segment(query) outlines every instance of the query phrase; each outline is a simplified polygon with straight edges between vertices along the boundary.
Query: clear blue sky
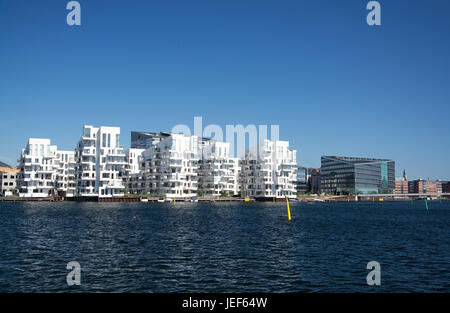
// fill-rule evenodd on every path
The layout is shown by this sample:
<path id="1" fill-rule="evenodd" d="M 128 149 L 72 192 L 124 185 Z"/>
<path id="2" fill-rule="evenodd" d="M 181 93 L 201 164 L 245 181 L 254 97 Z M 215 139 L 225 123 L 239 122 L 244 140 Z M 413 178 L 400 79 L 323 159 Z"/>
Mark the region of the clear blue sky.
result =
<path id="1" fill-rule="evenodd" d="M 121 126 L 124 148 L 129 146 L 131 130 L 166 131 L 181 123 L 192 125 L 194 115 L 203 116 L 205 124 L 280 124 L 280 139 L 291 141 L 292 147 L 298 150 L 298 161 L 300 165 L 320 167 L 320 155 L 340 155 L 391 158 L 397 163 L 397 177 L 405 167 L 411 178 L 450 179 L 449 113 L 450 79 L 450 2 L 442 0 L 402 1 L 382 1 L 382 26 L 370 28 L 366 23 L 366 0 L 321 1 L 209 0 L 133 0 L 121 1 L 81 0 L 82 24 L 79 28 L 66 25 L 66 0 L 0 0 L 0 160 L 14 164 L 28 137 L 48 137 L 61 149 L 73 149 L 80 136 L 82 124 Z"/>

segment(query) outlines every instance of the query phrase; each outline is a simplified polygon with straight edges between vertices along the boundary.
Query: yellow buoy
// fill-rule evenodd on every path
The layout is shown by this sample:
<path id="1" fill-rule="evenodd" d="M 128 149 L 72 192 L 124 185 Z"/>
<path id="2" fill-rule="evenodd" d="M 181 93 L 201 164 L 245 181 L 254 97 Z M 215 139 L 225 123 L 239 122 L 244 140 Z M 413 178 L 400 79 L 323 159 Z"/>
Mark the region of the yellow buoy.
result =
<path id="1" fill-rule="evenodd" d="M 288 220 L 291 221 L 291 216 L 290 212 L 289 203 L 288 197 L 286 197 L 287 210 L 288 216 Z"/>
<path id="2" fill-rule="evenodd" d="M 247 197 L 243 200 L 246 202 L 249 202 L 249 200 L 250 202 L 249 197 Z"/>

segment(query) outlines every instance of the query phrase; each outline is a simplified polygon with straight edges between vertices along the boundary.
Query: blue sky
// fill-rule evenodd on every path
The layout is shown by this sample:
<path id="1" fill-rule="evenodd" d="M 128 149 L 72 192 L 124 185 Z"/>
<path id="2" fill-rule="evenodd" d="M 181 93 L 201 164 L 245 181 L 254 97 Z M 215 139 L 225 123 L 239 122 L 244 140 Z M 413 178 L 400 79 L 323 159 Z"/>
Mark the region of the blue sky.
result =
<path id="1" fill-rule="evenodd" d="M 320 167 L 320 155 L 340 155 L 391 158 L 396 161 L 398 177 L 405 167 L 410 178 L 450 179 L 449 145 L 450 39 L 450 1 L 381 1 L 381 27 L 369 27 L 366 23 L 366 1 L 356 0 L 333 1 L 197 0 L 131 0 L 123 1 L 81 0 L 82 26 L 66 25 L 66 0 L 0 0 L 0 160 L 14 164 L 28 137 L 48 137 L 61 149 L 74 149 L 83 124 L 121 126 L 124 148 L 129 146 L 130 130 L 167 131 L 177 124 L 193 125 L 193 116 L 203 116 L 203 124 L 280 124 L 280 139 L 291 141 L 292 147 L 298 150 L 298 163 L 305 166 Z"/>

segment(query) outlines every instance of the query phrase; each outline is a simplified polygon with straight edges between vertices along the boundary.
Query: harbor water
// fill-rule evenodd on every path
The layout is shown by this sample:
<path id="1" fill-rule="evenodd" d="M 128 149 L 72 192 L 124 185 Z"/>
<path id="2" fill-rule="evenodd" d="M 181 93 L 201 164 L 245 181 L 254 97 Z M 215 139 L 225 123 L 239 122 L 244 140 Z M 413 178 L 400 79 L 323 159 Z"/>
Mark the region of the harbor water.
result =
<path id="1" fill-rule="evenodd" d="M 108 203 L 42 202 L 0 203 L 0 292 L 430 292 L 450 292 L 450 201 L 429 201 L 427 211 L 424 201 L 409 202 L 290 203 L 292 221 L 287 221 L 286 203 Z M 66 277 L 70 270 L 65 268 L 71 260 L 81 264 L 81 286 L 67 286 Z M 370 261 L 378 261 L 381 267 L 381 286 L 369 286 L 365 279 L 370 270 L 365 268 Z"/>

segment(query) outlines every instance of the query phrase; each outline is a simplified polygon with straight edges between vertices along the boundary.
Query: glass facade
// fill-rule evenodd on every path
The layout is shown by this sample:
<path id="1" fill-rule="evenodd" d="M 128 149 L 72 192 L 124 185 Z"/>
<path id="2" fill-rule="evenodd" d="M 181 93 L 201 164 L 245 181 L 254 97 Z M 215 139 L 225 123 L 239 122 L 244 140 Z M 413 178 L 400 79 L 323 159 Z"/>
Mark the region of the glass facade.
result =
<path id="1" fill-rule="evenodd" d="M 308 192 L 307 172 L 307 168 L 303 167 L 298 167 L 296 173 L 296 181 L 294 182 L 296 189 L 297 194 L 304 194 Z"/>
<path id="2" fill-rule="evenodd" d="M 131 148 L 134 149 L 146 149 L 150 148 L 154 144 L 159 141 L 163 138 L 170 136 L 170 134 L 168 133 L 156 133 L 142 132 L 132 131 L 131 134 Z"/>
<path id="3" fill-rule="evenodd" d="M 381 159 L 356 158 L 350 157 L 322 156 L 321 161 L 321 192 L 328 194 L 344 195 L 353 194 L 384 194 L 393 193 L 395 189 L 395 162 L 391 160 Z"/>

